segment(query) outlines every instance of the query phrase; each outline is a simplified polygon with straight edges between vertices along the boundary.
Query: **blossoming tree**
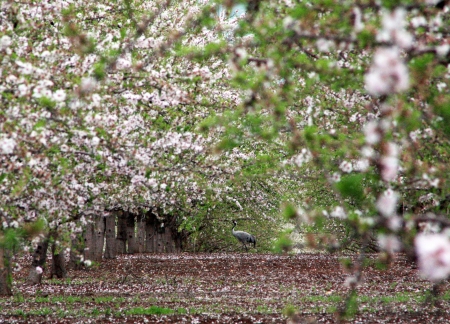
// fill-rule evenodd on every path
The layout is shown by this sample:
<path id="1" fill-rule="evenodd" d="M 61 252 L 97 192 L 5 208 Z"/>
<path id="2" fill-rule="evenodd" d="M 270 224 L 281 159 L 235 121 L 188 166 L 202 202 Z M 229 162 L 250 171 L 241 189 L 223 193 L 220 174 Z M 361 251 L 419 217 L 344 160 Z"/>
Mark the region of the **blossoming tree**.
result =
<path id="1" fill-rule="evenodd" d="M 232 0 L 219 5 L 195 1 L 179 2 L 127 1 L 123 3 L 62 1 L 24 5 L 13 3 L 2 4 L 0 34 L 2 111 L 0 115 L 0 176 L 2 233 L 0 239 L 2 251 L 14 251 L 17 235 L 32 236 L 42 225 L 57 250 L 63 248 L 68 236 L 80 232 L 89 214 L 107 214 L 114 209 L 137 211 L 157 207 L 178 215 L 186 228 L 198 228 L 211 221 L 210 216 L 236 211 L 267 222 L 278 208 L 277 203 L 284 199 L 285 215 L 311 228 L 338 221 L 361 250 L 361 265 L 366 248 L 375 240 L 384 260 L 401 250 L 416 256 L 424 277 L 437 282 L 449 276 L 448 199 L 449 71 L 448 8 L 445 1 L 426 1 L 401 5 L 394 1 L 325 1 L 293 3 L 289 1 L 249 1 L 244 16 L 228 14 L 236 8 Z M 343 245 L 339 237 L 326 231 L 319 236 L 320 242 L 337 249 Z M 353 293 L 362 273 L 358 264 L 350 280 Z M 3 252 L 1 263 L 8 269 L 10 257 Z M 4 275 L 2 292 L 8 293 L 8 277 Z M 40 226 L 28 226 L 40 219 Z"/>
<path id="2" fill-rule="evenodd" d="M 248 199 L 249 204 L 240 205 L 249 181 L 234 181 L 235 175 L 256 165 L 243 166 L 266 148 L 253 141 L 242 141 L 242 148 L 219 154 L 231 144 L 220 139 L 223 129 L 208 129 L 209 124 L 224 111 L 240 102 L 240 92 L 229 85 L 230 74 L 226 54 L 214 53 L 215 45 L 207 52 L 203 49 L 206 44 L 224 42 L 223 33 L 229 33 L 234 24 L 216 9 L 216 5 L 206 5 L 198 1 L 178 2 L 127 1 L 118 6 L 116 2 L 41 2 L 35 3 L 2 3 L 0 33 L 2 111 L 0 115 L 0 189 L 2 196 L 0 204 L 1 230 L 0 236 L 1 294 L 11 294 L 11 254 L 22 247 L 20 238 L 30 238 L 35 252 L 29 280 L 36 283 L 41 280 L 47 249 L 51 244 L 54 260 L 65 261 L 61 256 L 73 239 L 96 217 L 109 217 L 114 209 L 143 214 L 147 209 L 174 216 L 176 226 L 194 229 L 196 218 L 200 220 L 216 208 L 214 202 L 223 202 L 221 211 L 232 209 L 244 210 L 274 211 L 273 199 L 257 187 L 252 189 L 257 198 Z"/>
<path id="3" fill-rule="evenodd" d="M 302 2 L 279 1 L 267 3 L 263 2 L 247 12 L 236 33 L 242 36 L 240 47 L 234 52 L 237 82 L 248 92 L 248 100 L 240 106 L 247 117 L 263 116 L 273 130 L 269 135 L 289 141 L 294 161 L 306 161 L 299 170 L 323 185 L 307 184 L 309 196 L 300 203 L 295 201 L 287 205 L 286 214 L 306 225 L 315 223 L 316 229 L 336 219 L 345 226 L 353 242 L 359 242 L 361 253 L 360 264 L 354 266 L 354 275 L 348 282 L 358 283 L 361 278 L 361 269 L 364 252 L 374 240 L 383 260 L 391 258 L 396 251 L 403 251 L 418 258 L 419 268 L 425 277 L 436 282 L 448 277 L 450 270 L 448 220 L 448 137 L 450 54 L 447 1 L 427 1 L 402 4 L 393 1 L 369 2 L 332 1 Z M 343 245 L 337 236 L 323 233 L 318 239 L 333 248 Z M 347 305 L 355 301 L 351 293 Z"/>

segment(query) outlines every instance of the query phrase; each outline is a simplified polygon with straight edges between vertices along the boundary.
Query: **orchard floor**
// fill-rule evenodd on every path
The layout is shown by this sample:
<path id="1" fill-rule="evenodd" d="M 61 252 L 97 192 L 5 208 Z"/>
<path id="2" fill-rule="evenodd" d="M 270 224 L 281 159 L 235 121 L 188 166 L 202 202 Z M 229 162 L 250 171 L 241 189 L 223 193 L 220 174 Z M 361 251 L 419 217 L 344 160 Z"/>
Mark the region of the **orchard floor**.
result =
<path id="1" fill-rule="evenodd" d="M 123 255 L 114 260 L 107 260 L 86 270 L 69 271 L 67 279 L 49 279 L 45 277 L 41 285 L 31 286 L 24 284 L 30 259 L 24 257 L 17 260 L 24 267 L 14 276 L 14 297 L 0 298 L 0 323 L 198 323 L 282 323 L 288 320 L 287 313 L 296 311 L 295 323 L 337 323 L 336 314 L 348 292 L 345 281 L 348 276 L 342 265 L 342 259 L 349 258 L 353 259 L 357 256 L 314 254 L 303 254 L 288 256 L 268 254 L 225 253 L 220 254 L 151 254 Z M 397 256 L 389 269 L 384 271 L 376 270 L 376 255 L 369 256 L 368 267 L 364 273 L 364 282 L 358 288 L 358 309 L 348 323 L 441 323 L 450 322 L 450 300 L 449 283 L 444 283 L 440 288 L 440 299 L 434 302 L 430 294 L 431 284 L 421 279 L 417 272 L 403 256 Z"/>

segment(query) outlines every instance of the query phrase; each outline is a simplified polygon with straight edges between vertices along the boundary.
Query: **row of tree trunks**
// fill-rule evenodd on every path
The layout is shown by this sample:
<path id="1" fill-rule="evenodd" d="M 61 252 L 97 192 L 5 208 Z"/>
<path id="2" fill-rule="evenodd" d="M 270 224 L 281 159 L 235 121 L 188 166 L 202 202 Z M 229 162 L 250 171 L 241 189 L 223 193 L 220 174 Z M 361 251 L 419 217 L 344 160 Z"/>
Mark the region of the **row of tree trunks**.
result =
<path id="1" fill-rule="evenodd" d="M 103 257 L 107 259 L 115 258 L 119 254 L 132 253 L 176 253 L 181 251 L 181 243 L 182 241 L 177 232 L 165 226 L 164 222 L 160 221 L 155 214 L 150 212 L 145 215 L 136 215 L 129 212 L 121 211 L 116 211 L 109 216 L 105 217 L 104 235 L 106 239 Z M 92 244 L 90 240 L 86 240 L 85 244 Z M 102 240 L 99 234 L 98 239 Z M 116 226 L 116 218 L 117 220 L 117 229 Z M 97 225 L 97 229 L 101 228 Z"/>
<path id="2" fill-rule="evenodd" d="M 146 220 L 145 224 L 146 234 L 146 246 L 145 251 L 151 253 L 169 253 L 180 252 L 181 248 L 181 244 L 175 244 L 178 242 L 173 238 L 177 236 L 173 234 L 171 229 L 166 227 L 164 223 L 159 221 L 155 215 L 149 215 Z"/>
<path id="3" fill-rule="evenodd" d="M 137 216 L 128 212 L 118 211 L 109 216 L 105 217 L 93 215 L 91 221 L 87 224 L 82 237 L 76 237 L 72 239 L 72 245 L 68 267 L 79 271 L 83 266 L 83 260 L 99 262 L 104 258 L 109 259 L 115 258 L 117 254 L 130 253 L 173 253 L 180 252 L 182 240 L 178 232 L 169 228 L 152 213 Z M 51 231 L 39 242 L 33 253 L 32 263 L 27 282 L 31 284 L 40 284 L 46 265 L 47 251 L 51 243 L 52 261 L 50 277 L 65 278 L 67 274 L 64 253 L 56 243 L 57 235 Z M 10 268 L 5 267 L 5 263 L 9 265 L 6 259 L 10 259 L 6 249 L 0 248 L 0 295 L 11 295 Z"/>

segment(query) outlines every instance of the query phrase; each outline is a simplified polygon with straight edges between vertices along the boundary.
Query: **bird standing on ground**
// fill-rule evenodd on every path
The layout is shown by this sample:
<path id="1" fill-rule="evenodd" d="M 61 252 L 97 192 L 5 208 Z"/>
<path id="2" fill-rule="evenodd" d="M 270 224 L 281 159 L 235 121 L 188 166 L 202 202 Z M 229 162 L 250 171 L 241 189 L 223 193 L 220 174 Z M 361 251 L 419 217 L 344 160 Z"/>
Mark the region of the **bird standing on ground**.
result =
<path id="1" fill-rule="evenodd" d="M 247 252 L 248 250 L 246 243 L 247 244 L 248 243 L 253 244 L 253 247 L 256 247 L 256 238 L 252 235 L 246 232 L 242 231 L 235 231 L 234 228 L 236 227 L 237 223 L 234 219 L 233 221 L 232 234 L 243 244 Z"/>

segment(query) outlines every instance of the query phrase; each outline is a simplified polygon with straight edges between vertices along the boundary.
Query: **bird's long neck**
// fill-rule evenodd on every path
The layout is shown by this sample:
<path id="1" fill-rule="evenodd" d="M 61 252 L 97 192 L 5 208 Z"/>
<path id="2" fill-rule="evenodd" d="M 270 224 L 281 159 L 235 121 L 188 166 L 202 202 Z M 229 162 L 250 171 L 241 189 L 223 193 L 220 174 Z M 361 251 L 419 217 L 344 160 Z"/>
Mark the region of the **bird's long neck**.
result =
<path id="1" fill-rule="evenodd" d="M 235 228 L 237 224 L 235 222 L 234 224 L 233 222 L 232 233 L 235 233 L 234 227 Z"/>

